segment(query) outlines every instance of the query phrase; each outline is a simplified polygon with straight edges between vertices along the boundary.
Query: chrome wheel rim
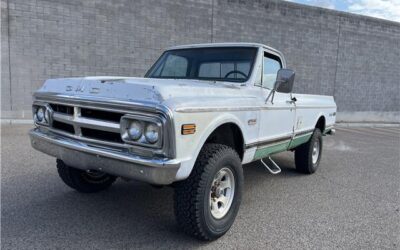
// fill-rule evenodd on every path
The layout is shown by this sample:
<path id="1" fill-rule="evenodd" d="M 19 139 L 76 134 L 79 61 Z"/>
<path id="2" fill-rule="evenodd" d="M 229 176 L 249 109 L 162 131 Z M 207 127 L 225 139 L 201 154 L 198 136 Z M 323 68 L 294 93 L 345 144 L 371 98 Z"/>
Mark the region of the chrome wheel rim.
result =
<path id="1" fill-rule="evenodd" d="M 211 185 L 209 202 L 211 214 L 215 219 L 220 219 L 224 217 L 228 212 L 232 204 L 234 196 L 235 188 L 235 181 L 234 176 L 232 172 L 229 168 L 224 167 L 216 173 L 216 174 Z"/>
<path id="2" fill-rule="evenodd" d="M 313 146 L 312 153 L 312 163 L 315 164 L 317 163 L 319 157 L 320 151 L 320 144 L 319 140 L 316 140 Z"/>

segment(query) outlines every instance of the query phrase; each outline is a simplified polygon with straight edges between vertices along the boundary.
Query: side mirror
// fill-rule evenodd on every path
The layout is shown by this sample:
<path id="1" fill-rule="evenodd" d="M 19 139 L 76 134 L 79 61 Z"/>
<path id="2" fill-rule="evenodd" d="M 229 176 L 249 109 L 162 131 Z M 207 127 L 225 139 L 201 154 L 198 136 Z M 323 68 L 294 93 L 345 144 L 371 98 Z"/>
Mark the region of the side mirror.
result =
<path id="1" fill-rule="evenodd" d="M 277 72 L 277 76 L 276 81 L 274 86 L 274 90 L 278 92 L 287 93 L 293 92 L 292 91 L 293 85 L 294 83 L 295 73 L 293 70 L 289 69 L 281 69 Z"/>

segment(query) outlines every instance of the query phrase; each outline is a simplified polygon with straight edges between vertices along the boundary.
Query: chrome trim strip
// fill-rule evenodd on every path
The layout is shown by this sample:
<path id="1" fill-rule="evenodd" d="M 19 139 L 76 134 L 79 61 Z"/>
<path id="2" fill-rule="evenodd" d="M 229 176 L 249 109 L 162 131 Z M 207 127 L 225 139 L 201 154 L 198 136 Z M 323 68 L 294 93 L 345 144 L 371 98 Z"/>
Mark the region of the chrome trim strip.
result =
<path id="1" fill-rule="evenodd" d="M 204 112 L 216 112 L 235 111 L 256 111 L 261 109 L 258 107 L 254 107 L 248 106 L 246 107 L 186 107 L 176 108 L 175 111 L 181 113 L 185 113 Z"/>
<path id="2" fill-rule="evenodd" d="M 308 132 L 304 133 L 296 134 L 293 138 L 293 139 L 297 139 L 299 137 L 307 136 L 313 133 L 311 132 Z"/>
<path id="3" fill-rule="evenodd" d="M 286 139 L 278 141 L 273 141 L 269 143 L 261 145 L 260 144 L 257 148 L 257 150 L 266 148 L 277 145 L 282 144 L 288 142 L 292 141 L 291 140 L 291 138 L 287 139 Z"/>
<path id="4" fill-rule="evenodd" d="M 245 145 L 245 149 L 246 149 L 253 147 L 261 147 L 268 146 L 271 144 L 279 144 L 287 140 L 291 140 L 292 136 L 293 135 L 287 135 L 283 136 L 271 139 L 260 141 L 255 142 L 251 143 Z"/>
<path id="5" fill-rule="evenodd" d="M 301 109 L 324 109 L 335 108 L 337 107 L 331 106 L 318 106 L 314 107 L 304 106 L 295 106 L 297 107 L 289 106 L 279 106 L 275 107 L 269 106 L 270 107 L 260 106 L 246 106 L 242 107 L 184 107 L 176 108 L 175 111 L 180 113 L 184 113 L 205 112 L 220 112 L 241 111 L 249 111 L 270 110 L 278 110 Z"/>
<path id="6" fill-rule="evenodd" d="M 271 139 L 260 141 L 255 142 L 251 143 L 245 145 L 245 149 L 248 149 L 252 147 L 265 148 L 263 147 L 273 146 L 273 145 L 282 143 L 288 140 L 292 140 L 294 138 L 307 135 L 308 134 L 313 132 L 315 130 L 313 129 L 308 129 L 310 130 L 306 130 L 299 132 L 295 133 L 294 135 L 291 133 L 287 135 L 282 136 Z"/>
<path id="7" fill-rule="evenodd" d="M 300 131 L 295 132 L 293 137 L 296 138 L 294 137 L 302 136 L 306 134 L 312 133 L 314 131 L 314 127 L 313 129 L 311 129 Z"/>
<path id="8" fill-rule="evenodd" d="M 297 106 L 296 104 L 296 109 L 328 109 L 335 108 L 336 110 L 336 106 Z"/>

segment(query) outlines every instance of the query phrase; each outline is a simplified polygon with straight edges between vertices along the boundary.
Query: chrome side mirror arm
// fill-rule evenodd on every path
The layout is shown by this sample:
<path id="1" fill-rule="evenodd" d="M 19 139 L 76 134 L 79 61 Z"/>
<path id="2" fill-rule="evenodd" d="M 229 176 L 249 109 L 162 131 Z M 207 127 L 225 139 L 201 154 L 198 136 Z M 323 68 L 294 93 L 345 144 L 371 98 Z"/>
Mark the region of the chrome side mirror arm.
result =
<path id="1" fill-rule="evenodd" d="M 276 90 L 272 89 L 267 97 L 265 101 L 266 104 L 271 97 L 272 95 L 271 103 L 273 104 L 274 95 Z"/>
<path id="2" fill-rule="evenodd" d="M 266 104 L 271 97 L 272 96 L 271 102 L 273 105 L 273 101 L 275 93 L 278 88 L 283 82 L 282 80 L 276 80 L 274 84 L 273 89 L 271 89 L 271 90 L 265 101 Z"/>

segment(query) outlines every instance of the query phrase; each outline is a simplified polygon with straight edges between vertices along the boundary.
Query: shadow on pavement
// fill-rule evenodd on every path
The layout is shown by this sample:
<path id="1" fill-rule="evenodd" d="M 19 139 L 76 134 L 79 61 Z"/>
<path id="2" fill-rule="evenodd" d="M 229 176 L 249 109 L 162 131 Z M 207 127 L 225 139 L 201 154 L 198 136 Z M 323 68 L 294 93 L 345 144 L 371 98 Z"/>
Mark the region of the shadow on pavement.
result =
<path id="1" fill-rule="evenodd" d="M 61 246 L 67 243 L 63 240 L 79 242 L 83 238 L 92 239 L 102 246 L 111 245 L 118 248 L 133 247 L 137 248 L 146 246 L 157 247 L 173 246 L 177 244 L 181 247 L 189 247 L 206 245 L 211 243 L 202 242 L 188 236 L 177 227 L 173 212 L 173 187 L 155 188 L 147 184 L 133 181 L 129 182 L 121 181 L 116 182 L 109 190 L 94 194 L 81 194 L 65 186 L 57 176 L 52 176 L 53 181 L 48 183 L 46 175 L 41 175 L 40 179 L 31 180 L 24 178 L 17 178 L 27 186 L 33 186 L 42 183 L 42 187 L 36 190 L 32 190 L 32 195 L 42 198 L 33 202 L 15 203 L 22 205 L 17 207 L 7 207 L 2 211 L 3 219 L 3 226 L 9 228 L 5 240 L 9 237 L 18 237 L 45 242 L 45 238 L 54 238 L 61 241 L 56 246 Z M 290 161 L 285 158 L 275 157 L 276 162 L 283 168 L 281 175 L 272 176 L 260 163 L 253 163 L 244 166 L 245 180 L 252 181 L 247 185 L 262 185 L 269 182 L 273 178 L 284 178 L 297 176 Z M 253 191 L 245 186 L 244 193 Z M 49 193 L 46 189 L 56 189 Z M 149 243 L 149 236 L 153 240 Z"/>

